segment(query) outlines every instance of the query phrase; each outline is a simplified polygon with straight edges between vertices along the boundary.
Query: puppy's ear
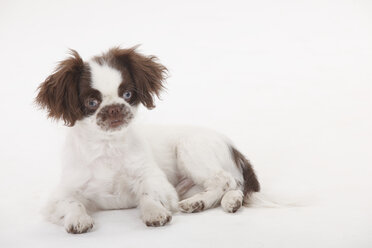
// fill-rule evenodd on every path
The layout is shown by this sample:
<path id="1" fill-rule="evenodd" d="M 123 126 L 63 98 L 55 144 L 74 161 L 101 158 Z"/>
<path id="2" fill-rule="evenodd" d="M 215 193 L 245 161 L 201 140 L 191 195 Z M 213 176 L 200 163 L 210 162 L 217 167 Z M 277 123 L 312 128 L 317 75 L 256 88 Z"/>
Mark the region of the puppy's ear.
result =
<path id="1" fill-rule="evenodd" d="M 61 119 L 69 126 L 73 126 L 77 120 L 82 118 L 83 114 L 80 106 L 79 97 L 79 85 L 80 77 L 84 69 L 84 62 L 76 51 L 70 50 L 72 56 L 59 63 L 54 73 L 48 77 L 46 79 L 38 88 L 38 94 L 35 100 L 36 103 L 43 108 L 47 109 L 48 113 L 48 117 L 59 120 Z"/>
<path id="2" fill-rule="evenodd" d="M 167 71 L 166 67 L 161 64 L 157 62 L 157 57 L 153 56 L 145 56 L 135 51 L 138 46 L 128 49 L 113 48 L 109 52 L 113 57 L 116 62 L 115 64 L 119 64 L 120 67 L 125 67 L 129 72 L 135 84 L 137 96 L 141 102 L 144 106 L 150 109 L 155 107 L 154 102 L 154 96 L 158 97 L 162 89 L 164 89 L 164 82 L 166 75 Z"/>

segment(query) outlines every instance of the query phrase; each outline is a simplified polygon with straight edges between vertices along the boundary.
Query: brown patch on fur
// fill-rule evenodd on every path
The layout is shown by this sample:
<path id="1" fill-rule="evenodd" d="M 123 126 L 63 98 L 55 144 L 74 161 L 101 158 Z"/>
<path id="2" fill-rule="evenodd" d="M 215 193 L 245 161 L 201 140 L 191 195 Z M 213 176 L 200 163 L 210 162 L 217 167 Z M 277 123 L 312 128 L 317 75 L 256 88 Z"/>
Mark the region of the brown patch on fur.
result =
<path id="1" fill-rule="evenodd" d="M 74 226 L 74 225 L 69 226 L 66 230 L 68 233 L 75 234 L 80 234 L 85 233 L 92 229 L 95 226 L 92 224 L 82 229 L 78 226 Z"/>
<path id="2" fill-rule="evenodd" d="M 123 104 L 112 104 L 114 105 L 109 105 L 102 108 L 97 115 L 97 118 L 96 123 L 104 130 L 109 131 L 120 130 L 123 125 L 127 125 L 134 116 L 132 112 Z M 112 122 L 119 122 L 117 126 L 112 126 Z M 111 113 L 113 108 L 115 108 L 115 113 Z"/>
<path id="3" fill-rule="evenodd" d="M 247 200 L 251 193 L 260 191 L 260 185 L 257 179 L 256 175 L 250 162 L 246 159 L 244 155 L 238 151 L 238 150 L 231 146 L 230 148 L 232 153 L 232 156 L 238 168 L 241 168 L 243 176 L 244 182 L 244 189 L 243 191 L 245 200 Z"/>
<path id="4" fill-rule="evenodd" d="M 90 73 L 89 71 L 89 75 L 84 75 L 85 73 L 88 74 L 84 71 L 81 77 L 80 83 L 79 86 L 79 97 L 81 109 L 83 113 L 84 117 L 94 114 L 98 108 L 102 100 L 102 96 L 100 92 L 98 90 L 94 89 L 91 86 L 91 82 Z M 97 100 L 99 104 L 95 107 L 90 107 L 89 104 L 89 100 Z"/>
<path id="5" fill-rule="evenodd" d="M 231 211 L 231 213 L 234 213 L 238 211 L 236 210 L 239 210 L 242 205 L 242 204 L 241 200 L 236 200 L 236 202 L 235 202 L 233 207 Z"/>
<path id="6" fill-rule="evenodd" d="M 196 201 L 198 202 L 194 202 L 191 206 L 192 210 L 193 209 L 192 213 L 195 213 L 203 211 L 205 207 L 205 205 L 203 201 Z"/>
<path id="7" fill-rule="evenodd" d="M 73 126 L 77 120 L 80 120 L 84 117 L 93 114 L 97 108 L 92 108 L 88 106 L 87 101 L 90 99 L 96 99 L 100 104 L 101 100 L 101 93 L 91 87 L 91 77 L 89 65 L 84 62 L 76 51 L 71 50 L 71 57 L 68 58 L 59 63 L 53 74 L 48 77 L 38 88 L 39 91 L 35 101 L 42 108 L 48 110 L 48 117 L 59 120 L 62 119 L 67 126 Z"/>
<path id="8" fill-rule="evenodd" d="M 48 77 L 38 88 L 38 94 L 35 101 L 42 109 L 47 109 L 48 117 L 58 120 L 62 119 L 67 126 L 73 126 L 75 122 L 95 113 L 102 100 L 101 92 L 91 87 L 91 75 L 89 65 L 82 60 L 78 53 L 74 50 L 70 50 L 72 56 L 59 63 L 53 74 Z M 131 98 L 127 100 L 132 106 L 141 103 L 148 108 L 155 108 L 153 98 L 155 95 L 159 97 L 160 91 L 164 88 L 163 83 L 167 69 L 162 65 L 155 61 L 158 59 L 154 56 L 145 56 L 135 51 L 136 47 L 124 49 L 118 47 L 110 49 L 106 54 L 92 58 L 101 65 L 106 63 L 120 71 L 122 75 L 123 81 L 118 89 L 118 94 L 121 98 L 126 91 L 132 92 Z M 97 100 L 98 104 L 96 107 L 89 106 L 89 100 Z"/>
<path id="9" fill-rule="evenodd" d="M 130 104 L 134 105 L 140 102 L 148 108 L 155 108 L 153 97 L 155 96 L 159 97 L 160 91 L 164 88 L 163 84 L 167 70 L 164 66 L 157 62 L 157 57 L 153 56 L 145 56 L 135 51 L 138 46 L 127 49 L 122 49 L 118 47 L 112 48 L 106 53 L 100 56 L 97 56 L 93 59 L 100 65 L 107 63 L 114 68 L 118 69 L 122 73 L 123 81 L 118 90 L 119 96 L 122 96 L 125 91 L 131 91 L 133 95 L 129 101 Z"/>
<path id="10" fill-rule="evenodd" d="M 191 213 L 195 213 L 203 211 L 205 209 L 205 205 L 204 201 L 200 200 L 190 203 L 186 202 L 181 202 L 179 206 L 181 211 L 184 212 Z"/>
<path id="11" fill-rule="evenodd" d="M 42 108 L 46 108 L 48 112 L 48 117 L 55 119 L 61 119 L 69 126 L 73 126 L 77 120 L 82 118 L 83 114 L 80 105 L 78 91 L 80 78 L 85 68 L 84 62 L 76 51 L 71 50 L 71 57 L 59 63 L 54 73 L 47 78 L 38 88 L 39 92 L 36 98 L 36 103 L 40 105 Z"/>
<path id="12" fill-rule="evenodd" d="M 163 226 L 172 220 L 172 216 L 167 216 L 166 220 L 162 221 L 157 220 L 153 221 L 146 221 L 146 223 L 145 224 L 150 227 L 156 227 Z"/>

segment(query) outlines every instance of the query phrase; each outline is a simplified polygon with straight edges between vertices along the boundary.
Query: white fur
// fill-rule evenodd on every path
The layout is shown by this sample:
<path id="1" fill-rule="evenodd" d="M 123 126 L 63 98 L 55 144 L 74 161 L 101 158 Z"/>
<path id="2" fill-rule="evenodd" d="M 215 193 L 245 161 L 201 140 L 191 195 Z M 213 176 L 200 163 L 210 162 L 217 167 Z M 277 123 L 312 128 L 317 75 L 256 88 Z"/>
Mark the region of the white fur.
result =
<path id="1" fill-rule="evenodd" d="M 176 211 L 178 207 L 178 197 L 175 186 L 185 178 L 188 182 L 183 189 L 186 193 L 180 196 L 183 200 L 179 206 L 182 211 L 189 212 L 199 211 L 202 203 L 205 209 L 219 204 L 225 192 L 231 192 L 224 201 L 223 207 L 226 211 L 231 212 L 237 199 L 242 198 L 241 193 L 243 182 L 242 174 L 233 161 L 229 147 L 231 143 L 223 136 L 207 129 L 187 127 L 142 126 L 131 124 L 113 132 L 103 131 L 96 123 L 96 114 L 77 122 L 69 131 L 66 142 L 61 180 L 53 194 L 46 209 L 46 215 L 52 222 L 64 225 L 68 232 L 77 233 L 84 232 L 93 227 L 93 220 L 89 214 L 93 211 L 101 209 L 120 209 L 140 207 L 143 221 L 148 225 L 152 226 L 163 225 L 170 220 L 172 211 Z M 100 91 L 103 97 L 101 105 L 96 113 L 103 107 L 115 103 L 126 104 L 135 115 L 137 108 L 130 105 L 117 95 L 117 89 L 122 79 L 118 71 L 106 65 L 102 66 L 90 61 L 93 87 Z"/>
<path id="2" fill-rule="evenodd" d="M 122 77 L 120 72 L 106 64 L 100 65 L 97 62 L 91 61 L 89 63 L 91 70 L 92 83 L 92 87 L 100 91 L 103 96 L 117 96 L 117 94 L 118 88 L 122 81 Z"/>

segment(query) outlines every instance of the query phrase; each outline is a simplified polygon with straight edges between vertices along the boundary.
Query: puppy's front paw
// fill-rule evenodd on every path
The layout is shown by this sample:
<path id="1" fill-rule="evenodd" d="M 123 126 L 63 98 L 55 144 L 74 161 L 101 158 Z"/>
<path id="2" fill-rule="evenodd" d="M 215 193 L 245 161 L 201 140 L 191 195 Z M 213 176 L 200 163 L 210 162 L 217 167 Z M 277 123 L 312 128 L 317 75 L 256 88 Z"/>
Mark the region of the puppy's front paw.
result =
<path id="1" fill-rule="evenodd" d="M 94 227 L 94 222 L 93 218 L 86 214 L 82 214 L 78 215 L 69 215 L 65 217 L 65 221 L 64 226 L 66 230 L 68 233 L 77 234 L 85 233 L 90 230 Z"/>
<path id="2" fill-rule="evenodd" d="M 184 200 L 179 203 L 179 207 L 182 212 L 189 213 L 194 213 L 203 211 L 205 207 L 205 204 L 203 200 L 198 199 L 198 200 L 190 198 Z"/>
<path id="3" fill-rule="evenodd" d="M 143 212 L 142 217 L 143 222 L 148 226 L 159 227 L 159 226 L 163 226 L 167 223 L 171 221 L 172 217 L 170 212 L 163 207 L 156 207 L 158 208 L 149 209 Z"/>

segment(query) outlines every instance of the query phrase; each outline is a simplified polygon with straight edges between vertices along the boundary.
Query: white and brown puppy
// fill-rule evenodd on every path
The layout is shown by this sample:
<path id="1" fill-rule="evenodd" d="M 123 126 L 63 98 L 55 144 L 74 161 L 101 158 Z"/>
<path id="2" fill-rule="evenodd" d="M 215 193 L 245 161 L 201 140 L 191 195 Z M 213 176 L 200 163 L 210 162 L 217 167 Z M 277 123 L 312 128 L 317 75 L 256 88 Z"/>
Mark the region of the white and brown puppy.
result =
<path id="1" fill-rule="evenodd" d="M 63 225 L 68 233 L 84 233 L 95 225 L 90 213 L 102 209 L 123 209 L 140 206 L 143 222 L 149 226 L 162 226 L 171 220 L 171 213 L 179 209 L 183 212 L 198 212 L 221 204 L 226 212 L 235 212 L 247 201 L 250 194 L 259 191 L 259 184 L 251 165 L 227 138 L 210 130 L 187 127 L 174 127 L 140 126 L 132 123 L 138 107 L 141 103 L 148 108 L 154 108 L 153 98 L 158 95 L 162 88 L 166 68 L 157 62 L 156 57 L 139 54 L 134 48 L 126 49 L 115 48 L 86 62 L 74 50 L 71 57 L 61 62 L 54 73 L 47 78 L 40 86 L 36 101 L 42 107 L 47 109 L 49 117 L 63 120 L 70 128 L 65 147 L 61 180 L 46 208 L 46 216 L 50 221 Z"/>

